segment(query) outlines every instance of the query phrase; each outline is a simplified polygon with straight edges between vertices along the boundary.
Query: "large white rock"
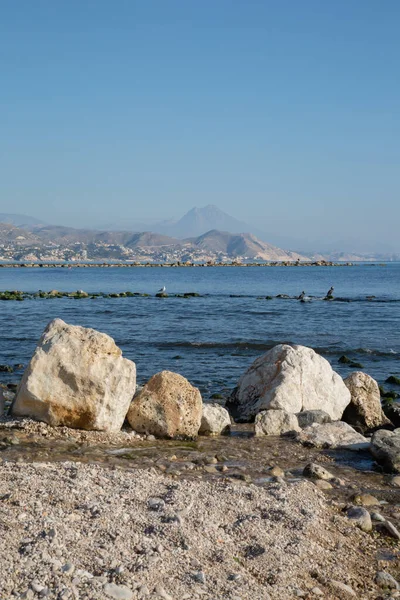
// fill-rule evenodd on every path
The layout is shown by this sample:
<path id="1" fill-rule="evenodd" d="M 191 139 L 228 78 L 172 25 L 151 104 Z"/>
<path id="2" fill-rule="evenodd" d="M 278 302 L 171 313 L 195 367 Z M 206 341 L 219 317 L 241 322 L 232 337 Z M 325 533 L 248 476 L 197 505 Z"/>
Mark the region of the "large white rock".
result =
<path id="1" fill-rule="evenodd" d="M 263 355 L 257 358 L 240 380 L 228 403 L 227 407 L 238 421 L 251 421 L 260 410 L 273 409 L 281 409 L 291 413 L 298 413 L 304 410 L 323 410 L 334 420 L 340 419 L 344 410 L 350 401 L 350 393 L 340 376 L 333 371 L 328 361 L 309 348 L 302 346 L 291 346 L 282 344 L 276 346 Z"/>
<path id="2" fill-rule="evenodd" d="M 255 436 L 270 435 L 281 435 L 293 431 L 299 431 L 300 429 L 297 417 L 294 413 L 289 413 L 284 410 L 276 409 L 277 410 L 270 409 L 272 410 L 263 411 L 257 414 L 255 420 Z"/>
<path id="3" fill-rule="evenodd" d="M 219 435 L 230 429 L 231 421 L 229 413 L 224 407 L 216 403 L 203 403 L 202 416 L 199 434 L 202 435 Z"/>
<path id="4" fill-rule="evenodd" d="M 162 438 L 193 438 L 197 436 L 200 427 L 202 414 L 202 398 L 199 390 L 191 385 L 188 380 L 179 374 L 167 371 L 162 371 L 152 377 L 135 397 L 130 406 L 127 417 L 130 425 L 137 432 L 150 434 Z"/>
<path id="5" fill-rule="evenodd" d="M 370 375 L 356 370 L 343 381 L 351 393 L 351 402 L 346 408 L 343 415 L 343 420 L 351 425 L 364 431 L 381 427 L 391 423 L 382 410 L 379 387 L 377 382 Z"/>
<path id="6" fill-rule="evenodd" d="M 12 413 L 17 416 L 28 416 L 45 422 L 53 426 L 64 426 L 88 430 L 115 431 L 120 430 L 128 410 L 136 385 L 136 364 L 122 357 L 122 353 L 110 336 L 91 329 L 67 324 L 59 318 L 49 323 L 42 336 L 21 381 L 12 408 Z"/>

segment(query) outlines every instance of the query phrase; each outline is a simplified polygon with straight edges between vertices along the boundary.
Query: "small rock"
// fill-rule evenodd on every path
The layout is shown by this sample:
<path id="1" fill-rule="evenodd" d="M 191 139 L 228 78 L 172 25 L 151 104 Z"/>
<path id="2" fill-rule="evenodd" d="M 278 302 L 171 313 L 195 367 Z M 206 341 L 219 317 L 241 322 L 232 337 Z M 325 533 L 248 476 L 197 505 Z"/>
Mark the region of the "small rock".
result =
<path id="1" fill-rule="evenodd" d="M 356 494 L 353 498 L 353 502 L 358 505 L 367 506 L 375 506 L 380 505 L 380 503 L 378 499 L 370 494 L 359 494 L 361 495 Z"/>
<path id="2" fill-rule="evenodd" d="M 395 475 L 391 480 L 390 484 L 395 487 L 400 487 L 400 475 Z"/>
<path id="3" fill-rule="evenodd" d="M 347 517 L 351 520 L 363 531 L 368 532 L 372 530 L 372 525 L 371 518 L 369 512 L 365 508 L 359 507 L 351 507 L 347 512 Z"/>
<path id="4" fill-rule="evenodd" d="M 348 585 L 338 581 L 334 580 L 330 580 L 329 583 L 330 587 L 334 589 L 337 594 L 339 598 L 353 597 L 357 598 L 357 596 L 353 589 Z"/>
<path id="5" fill-rule="evenodd" d="M 390 574 L 383 571 L 379 571 L 381 572 L 377 572 L 375 578 L 375 582 L 379 587 L 383 588 L 399 590 L 400 589 L 400 585 L 399 584 Z"/>
<path id="6" fill-rule="evenodd" d="M 317 587 L 313 587 L 311 590 L 311 593 L 314 595 L 319 596 L 323 596 L 324 594 L 324 593 L 321 589 Z"/>
<path id="7" fill-rule="evenodd" d="M 165 506 L 165 501 L 161 498 L 155 497 L 149 498 L 147 507 L 151 510 L 156 511 L 160 511 L 164 510 Z"/>
<path id="8" fill-rule="evenodd" d="M 329 414 L 324 411 L 320 410 L 310 410 L 306 411 L 303 411 L 296 414 L 300 428 L 303 429 L 315 423 L 321 423 L 319 424 L 327 423 L 331 422 L 331 418 Z"/>
<path id="9" fill-rule="evenodd" d="M 376 512 L 372 512 L 371 515 L 371 519 L 378 522 L 384 522 L 386 521 L 385 517 L 383 517 L 380 513 Z"/>
<path id="10" fill-rule="evenodd" d="M 279 466 L 275 466 L 271 468 L 269 472 L 270 475 L 276 477 L 284 477 L 285 473 Z"/>
<path id="11" fill-rule="evenodd" d="M 229 413 L 227 410 L 218 404 L 207 404 L 203 404 L 202 412 L 202 416 L 199 434 L 204 435 L 220 435 L 229 431 L 231 425 L 231 421 Z"/>
<path id="12" fill-rule="evenodd" d="M 394 538 L 398 540 L 400 540 L 400 533 L 396 527 L 389 521 L 385 520 L 384 525 L 389 534 Z"/>
<path id="13" fill-rule="evenodd" d="M 63 565 L 61 569 L 64 574 L 68 575 L 72 575 L 75 569 L 75 566 L 71 563 L 67 563 Z"/>
<path id="14" fill-rule="evenodd" d="M 315 463 L 310 463 L 306 465 L 303 471 L 303 476 L 310 478 L 319 479 L 328 481 L 333 479 L 334 477 L 328 470 L 321 466 Z"/>
<path id="15" fill-rule="evenodd" d="M 206 577 L 203 571 L 199 571 L 199 572 L 193 574 L 193 579 L 199 583 L 204 584 L 206 583 Z"/>
<path id="16" fill-rule="evenodd" d="M 334 487 L 328 482 L 329 481 L 317 479 L 319 480 L 315 480 L 314 482 L 317 488 L 324 491 L 329 490 L 330 490 Z"/>
<path id="17" fill-rule="evenodd" d="M 161 585 L 157 585 L 155 589 L 155 591 L 157 595 L 165 600 L 173 600 L 172 596 L 167 593 Z"/>
<path id="18" fill-rule="evenodd" d="M 255 418 L 255 436 L 272 435 L 280 435 L 294 431 L 299 431 L 299 427 L 296 415 L 281 409 L 269 409 L 258 413 Z"/>
<path id="19" fill-rule="evenodd" d="M 131 600 L 133 597 L 133 593 L 127 586 L 121 585 L 117 585 L 113 583 L 107 583 L 104 587 L 104 593 L 111 598 L 118 600 Z"/>

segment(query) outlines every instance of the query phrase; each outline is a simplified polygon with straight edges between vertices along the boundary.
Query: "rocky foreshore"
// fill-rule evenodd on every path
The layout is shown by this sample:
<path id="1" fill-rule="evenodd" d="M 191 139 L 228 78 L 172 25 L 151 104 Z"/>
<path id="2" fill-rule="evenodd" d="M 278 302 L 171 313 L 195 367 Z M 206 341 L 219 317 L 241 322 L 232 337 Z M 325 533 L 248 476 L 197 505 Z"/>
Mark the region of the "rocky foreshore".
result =
<path id="1" fill-rule="evenodd" d="M 399 571 L 400 507 L 400 430 L 382 408 L 379 385 L 367 374 L 356 370 L 344 382 L 326 360 L 307 347 L 279 344 L 257 359 L 243 375 L 225 405 L 203 403 L 200 391 L 179 374 L 162 370 L 136 391 L 136 363 L 124 358 L 112 338 L 95 330 L 69 325 L 58 319 L 49 323 L 15 393 L 6 389 L 0 390 L 0 501 L 1 555 L 0 598 L 105 599 L 109 598 L 187 600 L 194 598 L 267 599 L 312 598 L 355 598 L 375 600 L 400 597 Z"/>
<path id="2" fill-rule="evenodd" d="M 31 464 L 3 463 L 0 472 L 0 527 L 2 531 L 0 598 L 94 599 L 98 600 L 123 599 L 181 600 L 227 598 L 234 600 L 288 600 L 293 598 L 370 599 L 399 597 L 398 584 L 387 568 L 387 561 L 379 559 L 379 539 L 356 526 L 336 507 L 329 506 L 316 486 L 305 481 L 288 484 L 282 478 L 263 487 L 234 481 L 187 481 L 173 480 L 152 470 L 138 470 L 133 473 L 68 462 Z"/>

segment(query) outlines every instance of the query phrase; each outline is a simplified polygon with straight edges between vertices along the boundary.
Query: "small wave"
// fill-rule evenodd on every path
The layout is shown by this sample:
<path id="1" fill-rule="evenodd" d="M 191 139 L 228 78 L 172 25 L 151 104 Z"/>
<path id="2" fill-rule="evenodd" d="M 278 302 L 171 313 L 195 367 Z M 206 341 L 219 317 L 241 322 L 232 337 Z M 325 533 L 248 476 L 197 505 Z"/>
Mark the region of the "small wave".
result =
<path id="1" fill-rule="evenodd" d="M 269 340 L 266 342 L 247 342 L 243 341 L 233 342 L 215 342 L 211 341 L 207 342 L 189 342 L 183 341 L 161 342 L 149 342 L 148 345 L 155 346 L 160 349 L 175 348 L 187 348 L 222 349 L 237 349 L 267 351 L 276 345 L 281 343 L 290 344 L 288 341 L 281 341 Z"/>

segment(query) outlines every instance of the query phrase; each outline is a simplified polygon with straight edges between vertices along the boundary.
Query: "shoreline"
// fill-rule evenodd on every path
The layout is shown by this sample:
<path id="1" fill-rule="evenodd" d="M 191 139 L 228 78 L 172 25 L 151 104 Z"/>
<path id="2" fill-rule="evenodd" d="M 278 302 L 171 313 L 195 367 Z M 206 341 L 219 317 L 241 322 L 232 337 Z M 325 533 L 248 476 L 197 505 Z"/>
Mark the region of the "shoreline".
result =
<path id="1" fill-rule="evenodd" d="M 341 263 L 324 261 L 296 262 L 285 262 L 273 261 L 261 263 L 258 262 L 244 263 L 233 261 L 229 263 L 182 263 L 178 262 L 168 263 L 133 263 L 121 262 L 115 263 L 111 262 L 93 263 L 80 262 L 70 263 L 65 263 L 61 262 L 55 263 L 50 262 L 24 263 L 13 262 L 7 263 L 0 263 L 0 268 L 87 268 L 91 267 L 102 268 L 144 268 L 153 267 L 174 268 L 203 267 L 201 268 L 220 267 L 312 267 L 342 267 L 359 266 L 353 262 L 349 262 Z M 367 263 L 368 266 L 386 266 L 385 263 Z"/>

